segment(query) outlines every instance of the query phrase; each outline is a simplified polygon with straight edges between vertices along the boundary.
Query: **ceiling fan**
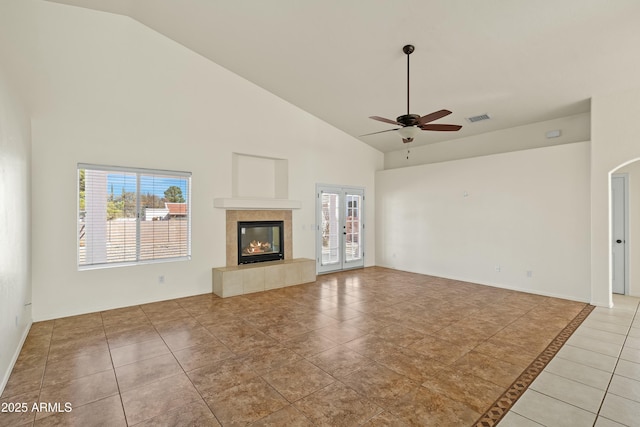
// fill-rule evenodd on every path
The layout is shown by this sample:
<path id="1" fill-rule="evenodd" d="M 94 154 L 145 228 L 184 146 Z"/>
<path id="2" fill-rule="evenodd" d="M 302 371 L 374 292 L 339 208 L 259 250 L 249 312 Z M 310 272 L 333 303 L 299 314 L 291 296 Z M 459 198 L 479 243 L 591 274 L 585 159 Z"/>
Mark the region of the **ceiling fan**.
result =
<path id="1" fill-rule="evenodd" d="M 398 131 L 402 137 L 404 143 L 411 143 L 420 130 L 427 131 L 459 131 L 463 126 L 450 124 L 430 124 L 432 122 L 453 113 L 451 111 L 443 109 L 423 116 L 409 113 L 409 87 L 410 89 L 409 60 L 410 54 L 414 52 L 415 48 L 413 45 L 405 45 L 402 50 L 407 56 L 407 114 L 399 116 L 394 120 L 376 116 L 370 116 L 371 119 L 399 126 L 401 127 L 367 134 L 360 136 L 365 136 L 393 131 Z"/>

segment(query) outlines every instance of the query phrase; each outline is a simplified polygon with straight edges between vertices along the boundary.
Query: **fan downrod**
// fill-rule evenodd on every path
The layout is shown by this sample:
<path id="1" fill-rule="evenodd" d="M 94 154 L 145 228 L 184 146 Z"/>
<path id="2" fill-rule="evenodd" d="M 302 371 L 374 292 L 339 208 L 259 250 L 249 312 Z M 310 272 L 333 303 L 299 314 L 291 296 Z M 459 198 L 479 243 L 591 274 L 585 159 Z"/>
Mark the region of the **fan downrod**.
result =
<path id="1" fill-rule="evenodd" d="M 410 83 L 409 85 L 410 79 L 410 55 L 413 51 L 414 53 L 415 47 L 412 45 L 406 45 L 403 47 L 403 51 L 407 56 L 407 116 L 410 116 L 410 105 L 409 101 L 410 97 Z"/>

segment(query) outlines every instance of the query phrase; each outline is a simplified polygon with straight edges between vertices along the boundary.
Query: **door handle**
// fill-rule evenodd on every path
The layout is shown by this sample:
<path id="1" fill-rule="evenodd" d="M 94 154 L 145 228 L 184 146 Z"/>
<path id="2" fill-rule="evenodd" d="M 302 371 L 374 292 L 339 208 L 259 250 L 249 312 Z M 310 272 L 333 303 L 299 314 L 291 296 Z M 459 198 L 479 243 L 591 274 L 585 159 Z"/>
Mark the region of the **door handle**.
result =
<path id="1" fill-rule="evenodd" d="M 620 244 L 621 242 L 622 244 L 622 240 L 618 239 L 617 241 L 616 239 L 616 243 Z"/>

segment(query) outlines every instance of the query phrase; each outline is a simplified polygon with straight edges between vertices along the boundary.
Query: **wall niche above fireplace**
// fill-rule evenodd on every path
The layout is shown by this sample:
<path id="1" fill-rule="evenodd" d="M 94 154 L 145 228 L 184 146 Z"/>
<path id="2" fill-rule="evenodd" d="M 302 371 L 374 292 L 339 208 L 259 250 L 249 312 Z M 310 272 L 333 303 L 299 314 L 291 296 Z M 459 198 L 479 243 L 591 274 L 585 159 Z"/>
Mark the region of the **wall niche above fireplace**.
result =
<path id="1" fill-rule="evenodd" d="M 231 210 L 283 210 L 300 209 L 302 205 L 299 200 L 288 200 L 288 160 L 276 158 L 237 153 L 232 154 L 231 198 L 214 198 L 214 207 Z"/>
<path id="2" fill-rule="evenodd" d="M 238 265 L 260 262 L 271 261 L 284 259 L 284 221 L 239 221 L 237 227 Z"/>

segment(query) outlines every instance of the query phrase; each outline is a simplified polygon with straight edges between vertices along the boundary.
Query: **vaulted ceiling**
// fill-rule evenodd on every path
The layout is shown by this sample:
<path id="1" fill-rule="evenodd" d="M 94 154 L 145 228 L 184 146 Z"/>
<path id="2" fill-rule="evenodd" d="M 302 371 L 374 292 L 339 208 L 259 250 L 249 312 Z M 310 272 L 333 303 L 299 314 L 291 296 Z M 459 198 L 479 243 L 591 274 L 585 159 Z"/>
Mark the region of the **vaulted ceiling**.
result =
<path id="1" fill-rule="evenodd" d="M 434 123 L 453 123 L 463 125 L 461 132 L 421 132 L 413 142 L 417 146 L 590 111 L 590 96 L 639 86 L 640 2 L 636 0 L 487 0 L 483 1 L 459 0 L 272 0 L 50 0 L 129 16 L 381 151 L 387 152 L 403 148 L 401 138 L 395 131 L 364 137 L 358 135 L 389 129 L 393 126 L 368 119 L 372 114 L 393 119 L 406 113 L 406 58 L 401 48 L 407 43 L 417 47 L 411 58 L 411 113 L 423 115 L 446 107 L 454 113 Z M 469 123 L 464 118 L 486 113 L 492 118 L 488 121 Z M 247 105 L 247 116 L 261 114 Z"/>

